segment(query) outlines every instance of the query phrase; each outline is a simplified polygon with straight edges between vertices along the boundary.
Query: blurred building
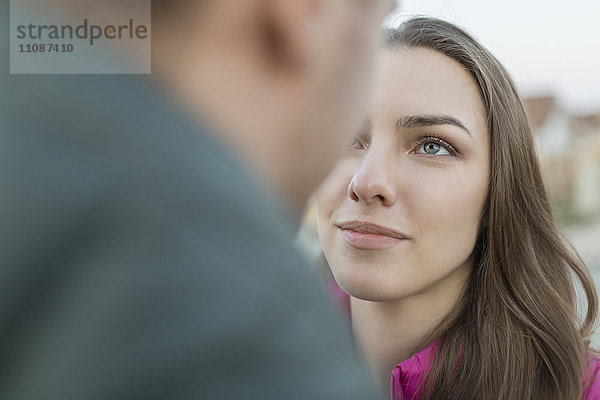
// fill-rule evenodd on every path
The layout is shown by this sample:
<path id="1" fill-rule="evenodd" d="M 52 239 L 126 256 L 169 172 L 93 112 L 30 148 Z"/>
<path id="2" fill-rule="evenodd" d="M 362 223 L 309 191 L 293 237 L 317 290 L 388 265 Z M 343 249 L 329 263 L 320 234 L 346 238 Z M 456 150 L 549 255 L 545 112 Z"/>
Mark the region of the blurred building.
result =
<path id="1" fill-rule="evenodd" d="M 564 223 L 581 222 L 594 219 L 600 216 L 600 112 L 594 115 L 571 115 L 562 108 L 553 95 L 525 98 L 525 104 L 534 132 L 545 180 L 553 206 L 557 215 Z"/>
<path id="2" fill-rule="evenodd" d="M 600 111 L 594 115 L 588 116 L 580 116 L 571 118 L 571 130 L 573 134 L 573 144 L 571 147 L 571 158 L 575 166 L 576 175 L 574 176 L 572 205 L 579 215 L 584 216 L 600 216 Z"/>

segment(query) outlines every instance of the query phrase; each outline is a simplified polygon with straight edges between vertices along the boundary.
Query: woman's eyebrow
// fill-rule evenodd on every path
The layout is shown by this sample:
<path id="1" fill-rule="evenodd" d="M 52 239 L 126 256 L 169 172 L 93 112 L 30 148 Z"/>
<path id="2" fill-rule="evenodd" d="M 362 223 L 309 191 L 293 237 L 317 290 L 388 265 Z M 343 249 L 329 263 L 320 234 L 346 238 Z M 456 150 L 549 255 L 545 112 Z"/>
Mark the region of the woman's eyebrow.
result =
<path id="1" fill-rule="evenodd" d="M 462 129 L 472 137 L 471 133 L 461 121 L 453 116 L 437 114 L 433 115 L 423 114 L 421 115 L 415 115 L 405 116 L 397 120 L 396 125 L 396 130 L 403 128 L 407 129 L 427 126 L 442 125 L 453 125 Z"/>

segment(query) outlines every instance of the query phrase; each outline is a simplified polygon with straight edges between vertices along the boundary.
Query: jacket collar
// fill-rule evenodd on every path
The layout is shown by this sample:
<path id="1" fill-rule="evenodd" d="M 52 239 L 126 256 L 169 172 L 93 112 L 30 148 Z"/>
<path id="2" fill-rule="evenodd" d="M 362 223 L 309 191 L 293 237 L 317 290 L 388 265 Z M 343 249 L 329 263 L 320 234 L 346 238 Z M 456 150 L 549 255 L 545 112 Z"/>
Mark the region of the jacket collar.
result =
<path id="1" fill-rule="evenodd" d="M 398 364 L 392 372 L 390 380 L 390 398 L 393 400 L 410 400 L 418 397 L 419 391 L 420 378 L 424 372 L 430 369 L 432 360 L 436 346 L 435 342 L 424 349 L 416 353 L 411 357 Z"/>

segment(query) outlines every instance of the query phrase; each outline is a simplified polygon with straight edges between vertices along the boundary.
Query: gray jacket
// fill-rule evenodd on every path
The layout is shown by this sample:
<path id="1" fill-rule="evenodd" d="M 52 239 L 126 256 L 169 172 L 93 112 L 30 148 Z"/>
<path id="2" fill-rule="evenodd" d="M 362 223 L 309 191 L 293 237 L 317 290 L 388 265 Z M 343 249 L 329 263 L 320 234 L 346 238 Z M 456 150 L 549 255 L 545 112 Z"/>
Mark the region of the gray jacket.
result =
<path id="1" fill-rule="evenodd" d="M 3 34 L 0 83 L 0 400 L 230 399 L 367 399 L 373 396 L 365 373 L 353 352 L 349 336 L 306 263 L 293 246 L 293 233 L 279 205 L 233 156 L 202 129 L 186 120 L 146 79 L 123 76 L 8 76 L 8 44 Z M 6 10 L 0 10 L 0 30 L 8 32 Z"/>

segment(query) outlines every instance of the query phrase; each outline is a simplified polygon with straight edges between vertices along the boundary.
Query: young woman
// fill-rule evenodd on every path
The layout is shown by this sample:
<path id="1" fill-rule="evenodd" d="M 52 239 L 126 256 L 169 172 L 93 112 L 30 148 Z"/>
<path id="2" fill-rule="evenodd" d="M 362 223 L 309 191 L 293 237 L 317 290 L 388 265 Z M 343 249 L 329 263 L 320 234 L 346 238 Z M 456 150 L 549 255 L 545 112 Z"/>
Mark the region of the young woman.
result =
<path id="1" fill-rule="evenodd" d="M 540 173 L 532 133 L 520 98 L 510 77 L 498 61 L 472 37 L 454 25 L 437 19 L 419 18 L 404 23 L 399 29 L 390 31 L 376 101 L 364 130 L 349 146 L 345 155 L 316 194 L 319 237 L 337 285 L 348 295 L 353 334 L 376 378 L 389 388 L 393 399 L 561 400 L 600 399 L 597 357 L 588 346 L 597 312 L 597 296 L 589 272 L 575 251 L 562 239 L 555 224 Z M 579 281 L 587 299 L 584 319 L 580 320 L 573 278 Z"/>

